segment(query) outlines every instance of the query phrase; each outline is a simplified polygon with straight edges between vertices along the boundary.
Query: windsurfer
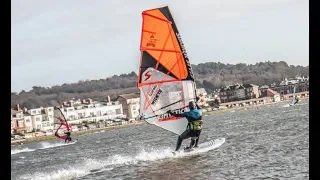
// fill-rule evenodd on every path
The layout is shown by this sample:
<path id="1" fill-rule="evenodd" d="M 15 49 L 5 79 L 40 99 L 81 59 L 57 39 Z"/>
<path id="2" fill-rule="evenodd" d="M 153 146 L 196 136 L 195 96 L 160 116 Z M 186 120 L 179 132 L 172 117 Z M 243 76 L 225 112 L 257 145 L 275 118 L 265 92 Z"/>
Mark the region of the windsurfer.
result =
<path id="1" fill-rule="evenodd" d="M 68 139 L 68 144 L 71 140 L 72 142 L 71 133 L 70 131 L 67 131 L 63 133 L 67 135 L 65 141 L 66 144 Z"/>
<path id="2" fill-rule="evenodd" d="M 183 140 L 191 137 L 190 149 L 194 147 L 198 147 L 198 143 L 199 137 L 201 133 L 202 129 L 202 111 L 200 107 L 197 103 L 195 103 L 192 101 L 190 101 L 188 105 L 188 106 L 190 110 L 191 111 L 185 112 L 182 114 L 180 114 L 174 113 L 170 110 L 166 112 L 172 115 L 172 116 L 179 117 L 184 117 L 188 120 L 188 124 L 187 128 L 178 138 L 175 151 L 178 151 L 180 148 Z"/>
<path id="3" fill-rule="evenodd" d="M 296 97 L 294 104 L 294 105 L 298 103 L 299 101 L 300 100 Z"/>

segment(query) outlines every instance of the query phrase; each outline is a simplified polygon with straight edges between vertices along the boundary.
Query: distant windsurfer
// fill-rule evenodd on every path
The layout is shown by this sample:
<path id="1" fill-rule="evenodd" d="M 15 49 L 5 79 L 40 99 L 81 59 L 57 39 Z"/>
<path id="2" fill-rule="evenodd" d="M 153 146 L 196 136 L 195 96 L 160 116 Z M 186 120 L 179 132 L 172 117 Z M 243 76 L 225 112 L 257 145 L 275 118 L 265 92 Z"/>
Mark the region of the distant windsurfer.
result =
<path id="1" fill-rule="evenodd" d="M 191 140 L 190 147 L 187 147 L 191 149 L 195 147 L 198 147 L 198 143 L 199 137 L 201 133 L 202 129 L 202 111 L 198 104 L 193 102 L 194 101 L 190 101 L 188 105 L 188 106 L 190 110 L 191 111 L 185 112 L 182 114 L 178 114 L 171 111 L 172 110 L 166 111 L 173 116 L 178 117 L 184 117 L 188 120 L 188 124 L 187 128 L 178 138 L 175 151 L 178 151 L 180 148 L 183 140 L 191 137 Z"/>
<path id="2" fill-rule="evenodd" d="M 294 104 L 294 105 L 298 103 L 299 101 L 300 100 L 296 97 Z"/>
<path id="3" fill-rule="evenodd" d="M 71 133 L 70 131 L 67 131 L 63 133 L 66 134 L 65 144 L 66 143 L 69 143 L 71 140 L 72 142 Z M 67 142 L 67 141 L 68 141 L 69 142 Z"/>
<path id="4" fill-rule="evenodd" d="M 298 96 L 295 96 L 291 103 L 289 105 L 291 106 L 296 105 L 299 101 L 300 100 L 296 97 Z"/>

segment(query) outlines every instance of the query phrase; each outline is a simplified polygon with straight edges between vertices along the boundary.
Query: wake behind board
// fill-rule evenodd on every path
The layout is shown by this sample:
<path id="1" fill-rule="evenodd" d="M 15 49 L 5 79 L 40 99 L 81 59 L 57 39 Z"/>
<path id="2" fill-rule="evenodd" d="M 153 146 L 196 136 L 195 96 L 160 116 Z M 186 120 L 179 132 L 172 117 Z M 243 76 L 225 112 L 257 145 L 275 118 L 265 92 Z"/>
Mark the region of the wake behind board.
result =
<path id="1" fill-rule="evenodd" d="M 77 138 L 75 141 L 71 141 L 65 144 L 68 145 L 75 144 L 78 140 Z"/>
<path id="2" fill-rule="evenodd" d="M 189 149 L 184 149 L 180 150 L 177 152 L 173 152 L 174 155 L 189 155 L 201 153 L 209 151 L 215 149 L 219 147 L 225 142 L 225 138 L 217 138 L 219 139 L 212 140 L 199 144 L 197 148 Z"/>

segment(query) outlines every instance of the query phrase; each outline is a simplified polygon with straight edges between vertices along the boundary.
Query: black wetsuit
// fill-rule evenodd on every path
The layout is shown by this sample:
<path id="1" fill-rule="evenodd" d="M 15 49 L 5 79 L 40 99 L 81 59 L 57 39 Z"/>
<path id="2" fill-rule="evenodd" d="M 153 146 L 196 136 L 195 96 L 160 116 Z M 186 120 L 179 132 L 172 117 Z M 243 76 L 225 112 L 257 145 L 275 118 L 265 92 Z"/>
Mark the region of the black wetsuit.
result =
<path id="1" fill-rule="evenodd" d="M 299 100 L 297 98 L 294 104 L 297 104 Z"/>
<path id="2" fill-rule="evenodd" d="M 180 148 L 183 140 L 192 137 L 190 145 L 189 149 L 190 148 L 197 147 L 200 134 L 201 134 L 202 128 L 202 111 L 198 105 L 196 105 L 197 107 L 197 109 L 193 109 L 187 112 L 185 112 L 182 114 L 177 114 L 169 111 L 170 114 L 176 117 L 186 117 L 187 121 L 188 119 L 188 124 L 187 128 L 178 138 L 177 144 L 176 146 L 176 150 L 177 152 Z M 196 137 L 196 140 L 193 139 L 193 137 Z"/>
<path id="3" fill-rule="evenodd" d="M 71 133 L 69 132 L 65 132 L 65 133 L 67 136 L 65 140 L 66 143 L 67 141 L 68 139 L 68 142 L 72 141 L 71 137 Z"/>

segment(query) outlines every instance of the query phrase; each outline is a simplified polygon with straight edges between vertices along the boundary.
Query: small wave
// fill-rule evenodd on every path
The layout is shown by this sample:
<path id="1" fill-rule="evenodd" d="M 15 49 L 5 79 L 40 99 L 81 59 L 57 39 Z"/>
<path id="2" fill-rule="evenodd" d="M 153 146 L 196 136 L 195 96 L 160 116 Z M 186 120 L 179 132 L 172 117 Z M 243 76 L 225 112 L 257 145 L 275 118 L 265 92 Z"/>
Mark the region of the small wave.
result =
<path id="1" fill-rule="evenodd" d="M 167 158 L 179 158 L 181 157 L 193 155 L 199 153 L 207 152 L 207 151 L 215 149 L 220 146 L 225 142 L 225 138 L 221 138 L 217 144 L 209 145 L 212 142 L 207 142 L 200 144 L 199 143 L 199 147 L 203 146 L 203 148 L 196 149 L 193 151 L 188 153 L 184 153 L 181 151 L 175 155 L 172 152 L 174 151 L 170 148 L 160 149 L 154 149 L 148 150 L 142 149 L 141 152 L 134 156 L 119 155 L 115 155 L 109 158 L 106 162 L 106 164 L 110 165 L 131 164 L 135 164 L 142 161 L 154 161 Z"/>
<path id="2" fill-rule="evenodd" d="M 142 149 L 137 155 L 131 156 L 125 155 L 121 155 L 117 154 L 112 156 L 106 160 L 106 164 L 109 165 L 113 165 L 132 164 L 136 164 L 141 161 L 153 161 L 162 159 L 170 157 L 174 157 L 174 155 L 172 153 L 172 149 L 168 148 L 164 149 L 152 149 L 148 151 L 149 150 Z"/>
<path id="3" fill-rule="evenodd" d="M 68 143 L 70 144 L 62 142 L 56 143 L 42 142 L 39 144 L 42 146 L 38 149 L 45 149 L 57 147 L 71 145 L 75 143 Z"/>
<path id="4" fill-rule="evenodd" d="M 159 150 L 153 150 L 149 151 L 143 150 L 138 154 L 133 156 L 119 155 L 114 155 L 103 160 L 88 159 L 83 162 L 76 165 L 70 166 L 67 168 L 49 172 L 37 172 L 33 174 L 27 174 L 20 177 L 19 179 L 46 180 L 52 180 L 67 179 L 65 180 L 73 179 L 85 176 L 89 174 L 92 174 L 103 171 L 112 170 L 114 166 L 127 164 L 135 164 L 141 161 L 153 161 L 169 157 L 173 157 L 172 150 L 168 149 L 163 150 L 157 149 Z"/>
<path id="5" fill-rule="evenodd" d="M 11 151 L 11 155 L 20 153 L 25 152 L 30 152 L 40 149 L 45 149 L 57 147 L 61 146 L 65 146 L 74 144 L 75 143 L 71 143 L 67 144 L 63 142 L 57 143 L 41 142 L 40 144 L 40 148 L 31 149 L 27 148 L 19 149 L 12 149 Z"/>
<path id="6" fill-rule="evenodd" d="M 90 159 L 88 159 L 81 163 L 70 166 L 66 168 L 49 172 L 37 172 L 33 174 L 27 174 L 20 177 L 19 179 L 25 179 L 25 180 L 29 179 L 36 180 L 58 180 L 63 179 L 67 180 L 82 177 L 91 173 L 95 173 L 99 172 L 103 170 L 111 170 L 114 168 L 109 168 L 103 169 L 104 165 L 106 164 L 102 161 Z M 101 169 L 98 172 L 97 169 Z"/>
<path id="7" fill-rule="evenodd" d="M 290 110 L 285 110 L 281 112 L 285 112 L 298 111 L 295 109 L 288 109 Z"/>
<path id="8" fill-rule="evenodd" d="M 35 149 L 24 148 L 22 149 L 12 149 L 11 151 L 11 155 L 20 153 L 24 152 L 28 152 L 35 151 Z"/>
<path id="9" fill-rule="evenodd" d="M 290 107 L 290 105 L 288 104 L 286 104 L 281 107 Z"/>

